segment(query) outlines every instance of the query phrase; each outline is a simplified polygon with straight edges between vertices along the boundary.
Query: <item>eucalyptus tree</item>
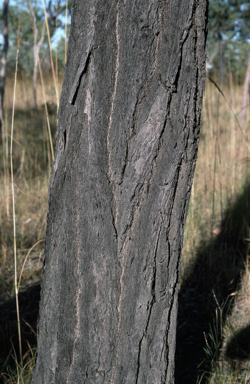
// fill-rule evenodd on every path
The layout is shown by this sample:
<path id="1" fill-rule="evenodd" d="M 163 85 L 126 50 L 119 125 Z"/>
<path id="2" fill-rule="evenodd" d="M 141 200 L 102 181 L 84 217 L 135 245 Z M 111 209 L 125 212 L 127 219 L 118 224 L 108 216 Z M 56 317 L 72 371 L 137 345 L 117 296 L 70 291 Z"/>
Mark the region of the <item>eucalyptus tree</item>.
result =
<path id="1" fill-rule="evenodd" d="M 33 75 L 33 89 L 34 105 L 34 109 L 38 108 L 37 107 L 37 76 L 39 61 L 40 60 L 39 55 L 40 48 L 43 43 L 45 35 L 45 20 L 44 20 L 40 38 L 38 42 L 38 34 L 37 19 L 36 14 L 33 7 L 31 3 L 28 2 L 28 5 L 29 9 L 33 22 L 33 32 L 34 36 L 33 49 L 34 58 Z"/>
<path id="2" fill-rule="evenodd" d="M 32 384 L 64 383 L 147 384 L 174 383 L 174 370 L 178 290 L 182 241 L 198 147 L 203 92 L 205 80 L 205 49 L 207 14 L 207 0 L 85 0 L 74 0 L 67 61 L 58 117 L 56 154 L 49 185 L 48 211 L 38 334 L 38 357 Z"/>
<path id="3" fill-rule="evenodd" d="M 15 67 L 15 61 L 18 42 L 17 43 L 18 30 L 20 27 L 20 41 L 18 67 L 19 73 L 29 76 L 37 72 L 37 65 L 38 61 L 37 54 L 39 50 L 41 62 L 43 70 L 51 68 L 50 57 L 48 46 L 47 28 L 44 34 L 44 26 L 45 18 L 43 5 L 43 1 L 31 0 L 27 1 L 17 0 L 12 4 L 11 2 L 9 9 L 9 37 L 10 43 L 8 57 L 7 67 L 12 74 Z M 59 40 L 59 36 L 64 38 L 66 5 L 66 0 L 55 1 L 45 1 L 49 31 L 50 37 L 52 41 L 53 55 L 55 55 L 56 41 L 56 31 L 57 33 L 57 42 L 61 46 L 57 47 L 58 55 L 57 59 L 60 66 L 59 70 L 64 70 L 64 54 Z M 67 23 L 70 28 L 70 18 L 72 6 L 72 0 L 68 0 L 68 18 Z M 48 55 L 49 64 L 47 60 Z"/>

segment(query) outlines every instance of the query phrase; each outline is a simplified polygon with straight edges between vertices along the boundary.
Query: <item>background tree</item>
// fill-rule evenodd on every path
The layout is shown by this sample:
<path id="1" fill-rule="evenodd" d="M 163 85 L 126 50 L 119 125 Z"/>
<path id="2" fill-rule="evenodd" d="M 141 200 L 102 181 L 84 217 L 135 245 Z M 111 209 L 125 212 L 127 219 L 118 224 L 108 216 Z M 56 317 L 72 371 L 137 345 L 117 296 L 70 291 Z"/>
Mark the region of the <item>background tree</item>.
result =
<path id="1" fill-rule="evenodd" d="M 240 125 L 243 130 L 245 122 L 248 106 L 249 94 L 250 76 L 250 54 L 248 58 L 248 63 L 245 78 L 244 82 L 243 97 L 242 95 L 241 110 L 239 120 Z"/>
<path id="2" fill-rule="evenodd" d="M 7 68 L 9 73 L 14 73 L 17 42 L 17 33 L 20 23 L 20 32 L 21 38 L 19 50 L 19 59 L 18 63 L 19 73 L 26 76 L 32 76 L 33 72 L 34 60 L 34 53 L 33 49 L 34 45 L 34 40 L 33 19 L 31 23 L 31 17 L 30 12 L 26 3 L 24 3 L 21 9 L 20 4 L 16 3 L 10 6 L 9 13 L 9 35 L 11 43 L 8 56 Z M 40 39 L 42 33 L 44 19 L 43 15 L 42 10 L 38 8 L 34 8 L 35 15 L 36 17 L 37 33 Z"/>
<path id="3" fill-rule="evenodd" d="M 209 5 L 209 18 L 208 49 L 208 63 L 211 67 L 211 71 L 215 74 L 219 73 L 219 78 L 222 85 L 224 85 L 226 78 L 226 73 L 232 73 L 243 81 L 249 53 L 249 44 L 250 32 L 249 28 L 250 18 L 250 2 L 247 0 L 210 0 Z"/>
<path id="4" fill-rule="evenodd" d="M 34 41 L 33 50 L 34 58 L 33 79 L 33 85 L 34 103 L 34 107 L 36 110 L 37 106 L 37 75 L 39 60 L 39 54 L 40 48 L 43 43 L 45 34 L 45 22 L 44 20 L 40 39 L 38 40 L 38 34 L 37 21 L 36 14 L 31 4 L 29 2 L 28 5 L 32 17 L 33 25 Z"/>
<path id="5" fill-rule="evenodd" d="M 0 129 L 1 131 L 4 123 L 4 112 L 3 108 L 4 96 L 5 80 L 6 74 L 6 70 L 7 54 L 9 46 L 8 29 L 8 12 L 9 0 L 4 0 L 3 7 L 3 13 L 2 17 L 3 21 L 3 40 L 2 55 L 1 59 L 0 78 Z"/>
<path id="6" fill-rule="evenodd" d="M 9 37 L 11 42 L 8 56 L 7 67 L 9 72 L 13 73 L 15 65 L 18 26 L 20 22 L 21 38 L 19 56 L 19 72 L 21 75 L 30 77 L 34 72 L 34 60 L 37 56 L 33 54 L 35 50 L 34 45 L 36 45 L 34 32 L 37 28 L 37 42 L 38 44 L 43 34 L 44 23 L 45 19 L 43 6 L 41 1 L 32 1 L 28 3 L 18 0 L 14 4 L 10 6 L 9 13 Z M 58 5 L 56 0 L 52 2 L 46 2 L 46 6 L 49 26 L 50 36 L 52 40 L 52 45 L 54 49 L 53 55 L 55 59 L 56 35 L 56 31 L 59 36 L 58 41 L 58 46 L 61 38 L 65 39 L 64 33 L 66 1 L 62 2 Z M 40 54 L 42 67 L 44 72 L 47 72 L 51 67 L 47 33 L 46 33 L 40 45 Z M 59 71 L 62 73 L 64 70 L 64 50 L 62 51 L 64 44 L 59 46 L 57 58 Z M 71 15 L 72 4 L 73 0 L 68 2 L 68 14 Z M 28 4 L 32 7 L 33 13 L 31 16 Z M 36 29 L 34 26 L 34 16 L 36 20 Z M 70 28 L 70 16 L 67 21 Z"/>
<path id="7" fill-rule="evenodd" d="M 183 234 L 198 146 L 202 100 L 205 78 L 205 45 L 207 1 L 170 0 L 166 2 L 146 0 L 109 1 L 105 0 L 85 1 L 75 0 L 68 55 L 58 118 L 58 136 L 55 160 L 50 180 L 44 268 L 38 337 L 38 358 L 33 383 L 150 383 L 174 383 L 174 373 L 176 321 L 180 258 Z"/>
<path id="8" fill-rule="evenodd" d="M 64 28 L 66 20 L 65 21 L 66 13 L 66 6 L 67 8 L 67 15 L 71 15 L 71 11 L 73 6 L 73 0 L 65 1 L 58 0 L 54 2 L 50 0 L 46 8 L 47 14 L 48 23 L 50 38 L 52 39 L 55 33 L 58 29 L 59 28 Z M 48 43 L 44 54 L 43 67 L 43 71 L 47 72 L 51 70 L 51 65 L 50 48 Z M 68 19 L 67 22 L 68 24 Z"/>

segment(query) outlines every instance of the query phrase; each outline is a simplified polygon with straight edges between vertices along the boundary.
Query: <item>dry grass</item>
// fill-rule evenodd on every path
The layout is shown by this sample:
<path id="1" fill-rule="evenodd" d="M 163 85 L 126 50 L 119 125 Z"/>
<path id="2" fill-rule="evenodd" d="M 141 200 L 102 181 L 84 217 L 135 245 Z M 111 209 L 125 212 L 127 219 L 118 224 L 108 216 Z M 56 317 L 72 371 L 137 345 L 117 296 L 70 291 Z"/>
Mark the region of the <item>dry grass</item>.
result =
<path id="1" fill-rule="evenodd" d="M 248 260 L 249 248 L 245 239 L 249 237 L 250 221 L 250 195 L 249 180 L 250 174 L 249 167 L 250 155 L 246 142 L 250 134 L 249 125 L 249 114 L 244 129 L 243 136 L 235 118 L 239 113 L 241 104 L 242 88 L 234 86 L 223 91 L 227 102 L 212 83 L 207 82 L 202 115 L 202 124 L 200 145 L 184 239 L 180 299 L 180 327 L 183 340 L 179 343 L 183 349 L 187 337 L 186 345 L 179 357 L 185 365 L 185 354 L 191 354 L 190 343 L 202 345 L 198 353 L 195 345 L 193 361 L 202 363 L 199 372 L 190 372 L 190 382 L 195 382 L 195 377 L 200 377 L 200 383 L 250 383 L 250 331 L 248 336 L 250 312 L 250 272 Z M 242 331 L 248 338 L 245 346 L 246 352 L 244 359 L 237 355 L 237 343 L 231 338 Z M 202 349 L 207 351 L 202 358 Z M 218 324 L 218 313 L 222 319 Z M 184 382 L 182 377 L 177 383 Z M 187 327 L 184 322 L 192 324 Z"/>
<path id="2" fill-rule="evenodd" d="M 32 83 L 31 79 L 26 77 L 27 76 L 18 75 L 19 77 L 17 84 L 16 97 L 16 101 L 15 105 L 17 110 L 24 110 L 29 109 L 33 107 L 33 98 Z M 56 94 L 55 87 L 53 81 L 52 75 L 47 75 L 44 80 L 45 91 L 46 95 L 46 99 L 48 104 L 56 104 Z M 7 110 L 11 109 L 13 100 L 13 95 L 14 79 L 8 78 L 7 77 L 6 82 L 5 100 L 4 105 Z M 37 103 L 39 107 L 44 104 L 41 82 L 38 79 L 37 86 Z M 58 79 L 60 80 L 58 85 L 59 93 L 60 95 L 62 84 L 62 79 Z"/>
<path id="3" fill-rule="evenodd" d="M 44 239 L 45 235 L 47 196 L 47 174 L 45 177 L 32 180 L 32 185 L 29 185 L 27 180 L 16 180 L 15 196 L 16 200 L 17 232 L 18 275 L 19 277 L 26 256 L 30 248 L 38 241 Z M 1 219 L 0 223 L 1 243 L 0 276 L 0 303 L 12 297 L 14 293 L 13 278 L 14 269 L 13 262 L 13 232 L 12 213 L 8 218 L 4 204 L 1 207 Z M 42 249 L 43 243 L 41 242 L 34 249 L 27 260 L 22 274 L 22 278 L 20 288 L 22 290 L 35 283 L 40 280 L 40 274 L 42 263 Z M 0 198 L 3 203 L 5 200 L 4 190 L 1 190 L 1 194 Z"/>
<path id="4" fill-rule="evenodd" d="M 193 253 L 198 245 L 205 240 L 209 241 L 212 237 L 216 237 L 220 230 L 220 224 L 229 201 L 232 202 L 236 195 L 241 193 L 250 174 L 249 169 L 250 154 L 234 115 L 223 97 L 209 81 L 207 81 L 202 114 L 202 121 L 201 136 L 198 156 L 194 178 L 190 203 L 189 213 L 187 219 L 185 231 L 185 238 L 183 250 L 183 276 L 185 273 L 185 268 L 189 267 L 190 261 L 193 257 Z M 239 114 L 241 104 L 242 88 L 234 86 L 233 90 L 227 89 L 223 92 L 234 112 L 237 118 Z M 250 129 L 243 131 L 247 138 L 250 134 Z M 249 122 L 244 126 L 249 127 Z M 246 116 L 248 120 L 250 116 Z"/>
<path id="5" fill-rule="evenodd" d="M 0 177 L 0 300 L 0 315 L 1 319 L 0 328 L 0 360 L 1 370 L 6 373 L 0 377 L 6 383 L 15 383 L 18 376 L 25 384 L 29 383 L 35 359 L 34 350 L 26 342 L 26 335 L 34 333 L 30 326 L 30 321 L 34 321 L 33 327 L 35 328 L 36 318 L 36 311 L 33 312 L 32 303 L 27 303 L 27 298 L 22 297 L 22 292 L 28 292 L 30 287 L 40 283 L 46 221 L 48 181 L 52 162 L 42 90 L 38 86 L 38 110 L 32 110 L 32 82 L 28 79 L 19 80 L 17 86 L 17 101 L 15 109 L 14 139 L 13 150 L 16 220 L 17 262 L 18 278 L 20 285 L 21 300 L 28 309 L 20 308 L 22 318 L 24 353 L 23 366 L 18 366 L 14 351 L 17 350 L 15 335 L 17 331 L 14 318 L 10 314 L 13 310 L 14 282 L 13 242 L 13 229 L 9 164 L 10 123 L 13 86 L 13 81 L 7 81 L 5 104 L 5 130 L 2 138 L 0 150 L 0 166 L 2 170 Z M 50 101 L 48 105 L 49 117 L 53 136 L 56 128 L 56 107 L 54 100 L 52 81 L 47 81 L 45 88 L 46 99 Z M 5 363 L 8 355 L 12 356 L 6 367 Z M 25 325 L 25 318 L 30 320 Z M 34 346 L 34 334 L 32 342 Z"/>
<path id="6" fill-rule="evenodd" d="M 45 235 L 47 200 L 47 192 L 51 161 L 47 128 L 43 102 L 43 98 L 38 97 L 39 108 L 35 111 L 31 109 L 32 101 L 32 85 L 30 80 L 26 79 L 18 82 L 17 91 L 17 103 L 15 113 L 14 140 L 13 149 L 14 174 L 17 226 L 17 246 L 19 275 L 26 256 L 30 248 L 40 240 L 44 239 Z M 13 232 L 10 183 L 8 170 L 9 166 L 5 151 L 8 145 L 10 132 L 9 125 L 10 118 L 11 94 L 12 84 L 7 81 L 6 94 L 6 105 L 5 146 L 1 145 L 0 160 L 1 169 L 5 169 L 0 176 L 0 202 L 0 243 L 1 247 L 0 266 L 0 303 L 13 295 Z M 22 277 L 21 289 L 39 279 L 41 266 L 41 255 L 43 244 L 41 241 L 32 251 L 26 263 Z M 49 105 L 50 121 L 53 133 L 55 133 L 56 125 L 56 107 L 51 101 Z M 52 84 L 48 83 L 47 87 L 47 97 Z"/>

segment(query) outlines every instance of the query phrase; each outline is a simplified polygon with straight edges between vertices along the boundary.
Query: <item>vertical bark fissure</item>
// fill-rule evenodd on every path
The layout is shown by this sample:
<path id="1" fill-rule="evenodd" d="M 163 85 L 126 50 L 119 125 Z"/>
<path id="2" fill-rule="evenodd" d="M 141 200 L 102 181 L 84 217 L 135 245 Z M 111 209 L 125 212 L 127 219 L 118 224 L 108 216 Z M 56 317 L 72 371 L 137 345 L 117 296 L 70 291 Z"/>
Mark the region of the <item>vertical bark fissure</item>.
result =
<path id="1" fill-rule="evenodd" d="M 163 145 L 163 135 L 165 131 L 167 123 L 167 120 L 169 116 L 169 109 L 171 101 L 172 95 L 172 93 L 170 93 L 168 102 L 166 108 L 166 114 L 162 130 L 159 137 L 159 143 L 154 157 L 152 161 L 151 172 L 150 170 L 148 185 L 147 194 L 149 194 L 150 188 L 152 184 L 152 180 L 154 175 L 154 169 L 157 167 L 153 165 L 157 163 L 157 159 L 160 153 L 160 151 Z"/>
<path id="2" fill-rule="evenodd" d="M 169 234 L 171 227 L 171 223 L 172 213 L 173 211 L 176 194 L 177 187 L 178 185 L 178 181 L 180 170 L 181 165 L 182 161 L 182 158 L 180 158 L 177 164 L 174 176 L 173 177 L 172 185 L 171 190 L 172 188 L 171 201 L 170 206 L 168 212 L 168 220 L 167 233 Z M 168 200 L 169 202 L 169 199 Z"/>
<path id="3" fill-rule="evenodd" d="M 81 233 L 79 229 L 79 213 L 78 208 L 80 205 L 79 199 L 77 191 L 78 184 L 77 182 L 75 189 L 74 197 L 76 198 L 74 200 L 75 204 L 77 213 L 76 214 L 76 225 L 75 223 L 76 233 L 77 253 L 75 258 L 76 262 L 76 277 L 78 280 L 78 291 L 76 295 L 76 322 L 74 339 L 72 351 L 72 360 L 70 365 L 69 370 L 67 381 L 67 384 L 71 384 L 70 379 L 75 360 L 76 344 L 80 336 L 80 307 L 79 303 L 81 291 L 81 285 L 80 264 L 80 243 Z M 79 174 L 79 163 L 77 166 L 78 171 L 77 174 Z"/>
<path id="4" fill-rule="evenodd" d="M 177 293 L 179 282 L 179 273 L 177 269 L 177 272 L 176 281 L 173 288 L 173 295 L 171 300 L 170 301 L 170 305 L 168 315 L 167 325 L 164 338 L 165 350 L 165 356 L 166 366 L 165 375 L 163 383 L 167 383 L 167 377 L 169 373 L 169 349 L 168 344 L 169 346 L 168 338 L 171 321 L 172 311 L 173 311 Z M 177 263 L 177 268 L 179 268 L 180 256 L 181 255 L 179 255 Z M 176 292 L 176 296 L 175 294 Z"/>
<path id="5" fill-rule="evenodd" d="M 140 341 L 139 342 L 139 346 L 137 364 L 136 380 L 135 384 L 138 384 L 139 375 L 140 371 L 140 359 L 141 355 L 142 343 L 143 339 L 147 336 L 147 332 L 151 316 L 153 306 L 156 301 L 155 289 L 156 285 L 157 267 L 157 254 L 159 242 L 159 240 L 161 232 L 161 225 L 160 225 L 156 241 L 156 244 L 154 252 L 154 265 L 152 281 L 151 286 L 151 293 L 152 299 L 149 305 L 148 316 L 146 323 L 145 329 L 144 330 Z"/>
<path id="6" fill-rule="evenodd" d="M 90 55 L 91 55 L 92 49 L 92 40 L 90 40 L 87 47 L 85 51 L 83 51 L 82 56 L 80 59 L 80 62 L 73 81 L 73 84 L 70 90 L 68 100 L 70 104 L 75 104 L 75 101 L 78 93 L 80 82 L 88 64 Z"/>
<path id="7" fill-rule="evenodd" d="M 116 234 L 119 236 L 117 225 L 117 218 L 118 212 L 117 212 L 116 189 L 117 187 L 113 178 L 112 169 L 111 157 L 112 151 L 109 138 L 112 125 L 113 119 L 114 108 L 117 90 L 119 70 L 120 64 L 119 60 L 120 58 L 120 52 L 119 29 L 119 2 L 118 0 L 116 11 L 117 12 L 116 19 L 116 25 L 115 29 L 117 50 L 116 59 L 114 88 L 112 98 L 110 113 L 108 130 L 107 137 L 107 143 L 109 162 L 108 160 L 109 168 L 108 173 L 110 184 L 111 189 L 113 197 L 114 207 L 113 222 Z M 120 295 L 117 308 L 118 312 L 118 317 L 117 332 L 119 332 L 121 319 L 121 314 L 120 310 L 122 291 L 122 281 L 124 273 L 124 257 L 123 253 L 119 258 L 119 249 L 117 247 L 117 256 L 120 261 L 121 268 L 120 285 Z"/>
<path id="8" fill-rule="evenodd" d="M 116 35 L 117 53 L 116 58 L 115 77 L 114 88 L 112 97 L 110 113 L 108 129 L 107 138 L 107 144 L 109 160 L 109 176 L 111 183 L 113 180 L 112 181 L 112 176 L 111 153 L 112 151 L 110 147 L 110 141 L 109 136 L 110 138 L 110 132 L 112 125 L 112 121 L 114 109 L 114 105 L 116 97 L 119 69 L 120 64 L 119 61 L 120 52 L 119 33 L 119 3 L 118 1 L 117 6 L 116 25 L 116 29 L 115 31 Z"/>
<path id="9" fill-rule="evenodd" d="M 92 50 L 90 49 L 86 58 L 86 62 L 85 60 L 82 65 L 79 68 L 77 74 L 77 81 L 75 80 L 74 88 L 72 89 L 70 98 L 69 100 L 70 104 L 75 105 L 78 94 L 84 74 L 86 74 L 89 64 L 90 66 L 91 56 Z"/>
<path id="10" fill-rule="evenodd" d="M 118 80 L 119 71 L 120 63 L 120 52 L 119 29 L 119 0 L 116 7 L 116 20 L 115 31 L 117 52 L 116 53 L 115 76 L 113 92 L 112 96 L 108 128 L 107 135 L 107 141 L 108 163 L 108 170 L 107 174 L 112 195 L 112 201 L 113 203 L 111 208 L 112 220 L 116 235 L 117 239 L 118 239 L 119 235 L 117 224 L 118 207 L 116 197 L 116 189 L 115 180 L 113 180 L 112 167 L 111 159 L 112 153 L 112 148 L 110 142 L 110 134 L 112 126 L 113 119 L 114 107 L 116 96 Z M 123 256 L 119 257 L 118 241 L 117 242 L 117 257 L 120 265 L 121 271 L 119 282 L 119 297 L 117 305 L 118 320 L 114 336 L 116 340 L 118 337 L 120 327 L 121 315 L 120 310 L 122 291 L 122 281 L 124 273 L 124 260 Z M 117 384 L 113 382 L 113 377 L 115 373 L 114 369 L 116 364 L 117 356 L 117 350 L 114 354 L 114 359 L 113 364 L 111 368 L 111 374 L 110 383 Z"/>
<path id="11" fill-rule="evenodd" d="M 167 90 L 172 92 L 172 93 L 177 91 L 177 88 L 179 76 L 181 72 L 182 54 L 183 56 L 182 48 L 189 35 L 190 30 L 192 29 L 193 23 L 193 19 L 195 11 L 195 3 L 194 5 L 195 0 L 193 0 L 192 5 L 190 10 L 190 14 L 185 27 L 183 28 L 180 39 L 178 45 L 179 58 L 176 69 L 175 69 L 172 77 L 167 77 L 165 83 L 161 78 L 161 74 L 160 76 L 160 80 Z"/>
<path id="12" fill-rule="evenodd" d="M 134 188 L 133 194 L 130 199 L 131 207 L 131 214 L 130 218 L 125 227 L 121 235 L 124 236 L 124 240 L 121 244 L 120 249 L 122 253 L 124 245 L 126 241 L 127 234 L 131 232 L 135 221 L 136 213 L 141 206 L 144 200 L 144 196 L 143 192 L 145 191 L 145 185 L 147 194 L 149 193 L 149 190 L 154 173 L 155 166 L 154 165 L 157 161 L 160 151 L 163 145 L 163 140 L 162 140 L 166 127 L 167 121 L 168 115 L 169 117 L 170 105 L 173 92 L 168 90 L 167 92 L 169 96 L 166 106 L 166 112 L 162 126 L 162 128 L 157 139 L 158 144 L 156 145 L 155 154 L 151 161 L 151 165 L 148 168 L 148 173 L 147 175 L 148 181 L 146 185 L 142 182 L 139 182 L 141 178 L 138 181 Z"/>
<path id="13" fill-rule="evenodd" d="M 165 343 L 165 356 L 166 366 L 165 375 L 163 383 L 167 382 L 167 377 L 169 373 L 169 369 L 168 368 L 170 364 L 169 360 L 169 355 L 168 338 L 171 321 L 172 312 L 174 308 L 175 301 L 177 297 L 178 292 L 179 278 L 179 267 L 181 254 L 181 250 L 178 252 L 177 259 L 176 276 L 174 280 L 174 284 L 172 288 L 170 285 L 170 288 L 172 292 L 171 299 L 169 304 L 168 319 L 167 321 L 163 347 Z M 167 270 L 169 270 L 170 262 L 171 249 L 171 245 L 169 239 L 169 235 L 172 215 L 173 209 L 174 208 L 176 195 L 178 184 L 180 172 L 182 161 L 182 157 L 177 167 L 177 171 L 176 180 L 175 186 L 173 194 L 173 203 L 170 210 L 169 219 L 169 226 L 167 231 L 168 235 L 167 242 L 169 250 L 169 257 L 168 261 Z"/>
<path id="14" fill-rule="evenodd" d="M 112 180 L 112 170 L 111 157 L 112 149 L 110 145 L 110 139 L 109 141 L 111 126 L 112 128 L 112 120 L 114 109 L 114 105 L 116 96 L 118 79 L 119 67 L 120 66 L 119 59 L 120 52 L 119 33 L 119 2 L 118 0 L 117 6 L 116 13 L 117 11 L 116 20 L 116 28 L 115 32 L 116 36 L 117 52 L 116 56 L 115 77 L 113 93 L 111 103 L 111 104 L 108 129 L 107 136 L 107 140 L 108 162 L 108 170 L 107 174 L 113 198 L 113 207 L 111 207 L 111 212 L 112 216 L 113 226 L 115 230 L 116 235 L 118 238 L 117 223 L 117 209 L 116 192 L 114 182 L 114 180 Z"/>
<path id="15" fill-rule="evenodd" d="M 129 149 L 129 145 L 127 140 L 126 146 L 126 150 L 125 155 L 124 164 L 121 170 L 121 180 L 119 184 L 120 186 L 123 183 L 125 172 L 128 161 Z"/>
<path id="16" fill-rule="evenodd" d="M 74 364 L 75 359 L 75 355 L 76 343 L 79 338 L 80 334 L 79 330 L 80 320 L 80 314 L 79 299 L 81 291 L 80 274 L 79 254 L 80 250 L 79 251 L 79 246 L 78 244 L 77 256 L 76 254 L 77 265 L 76 272 L 77 270 L 78 285 L 79 285 L 77 294 L 76 299 L 76 318 L 77 320 L 75 330 L 75 339 L 73 343 L 72 358 L 71 364 L 69 370 L 68 378 L 67 379 L 67 383 L 70 383 L 70 377 L 72 373 L 72 369 Z M 77 215 L 77 223 L 78 223 L 79 217 L 79 215 Z M 77 228 L 78 224 L 76 224 L 76 226 Z"/>

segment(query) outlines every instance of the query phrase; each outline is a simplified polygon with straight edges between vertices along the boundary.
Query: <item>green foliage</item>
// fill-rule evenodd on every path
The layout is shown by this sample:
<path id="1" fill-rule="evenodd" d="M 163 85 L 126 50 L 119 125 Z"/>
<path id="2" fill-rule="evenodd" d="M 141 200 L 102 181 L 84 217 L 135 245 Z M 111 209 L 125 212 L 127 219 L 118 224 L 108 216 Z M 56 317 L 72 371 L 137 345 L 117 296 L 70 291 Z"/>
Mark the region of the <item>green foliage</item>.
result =
<path id="1" fill-rule="evenodd" d="M 210 70 L 214 73 L 218 73 L 222 84 L 225 80 L 226 72 L 231 72 L 241 81 L 243 80 L 246 68 L 248 56 L 250 52 L 250 47 L 249 43 L 250 35 L 250 1 L 234 0 L 210 0 L 209 9 L 208 47 L 208 61 L 211 67 Z"/>
<path id="2" fill-rule="evenodd" d="M 33 50 L 34 42 L 33 21 L 27 3 L 22 0 L 17 0 L 14 4 L 10 3 L 8 14 L 8 21 L 9 47 L 7 59 L 7 74 L 14 73 L 17 44 L 18 29 L 20 26 L 20 34 L 21 38 L 20 42 L 18 71 L 29 77 L 33 75 L 33 68 L 34 62 L 33 60 L 34 54 Z M 65 39 L 64 33 L 65 23 L 66 0 L 60 1 L 61 0 L 46 2 L 46 6 L 49 29 L 50 37 L 52 41 L 52 46 L 55 51 L 55 37 L 57 33 L 57 40 Z M 43 6 L 43 2 L 41 1 L 30 1 L 37 19 L 38 41 L 40 40 L 42 34 L 42 30 L 45 18 Z M 60 44 L 60 50 L 58 46 L 57 52 L 58 66 L 59 70 L 64 69 L 64 44 Z M 44 41 L 41 47 L 40 53 L 41 63 L 48 54 L 48 43 L 47 30 L 46 28 Z M 68 17 L 67 22 L 69 30 L 70 24 L 70 17 L 73 4 L 73 0 L 68 0 Z M 0 19 L 0 30 L 2 21 Z M 0 44 L 0 51 L 1 49 L 1 42 Z"/>
<path id="3" fill-rule="evenodd" d="M 227 79 L 227 74 L 231 72 L 236 80 L 242 83 L 244 78 L 248 57 L 250 50 L 250 0 L 210 0 L 209 5 L 208 50 L 208 62 L 210 72 L 220 78 L 222 85 Z M 10 3 L 9 8 L 9 36 L 10 42 L 8 56 L 7 71 L 12 73 L 15 65 L 15 61 L 17 42 L 17 34 L 19 22 L 21 31 L 21 40 L 19 56 L 19 70 L 26 74 L 25 75 L 32 76 L 33 70 L 33 22 L 26 2 L 22 0 L 17 0 L 14 4 Z M 46 5 L 50 36 L 52 40 L 52 46 L 55 51 L 55 37 L 57 34 L 57 53 L 58 67 L 61 72 L 64 68 L 64 44 L 62 40 L 64 39 L 66 0 L 47 0 Z M 33 7 L 37 18 L 38 36 L 39 41 L 44 20 L 43 1 L 29 1 Z M 40 50 L 41 61 L 48 59 L 48 39 L 46 30 L 44 42 Z M 68 0 L 68 15 L 67 24 L 70 25 L 70 17 L 73 6 L 73 0 Z"/>
<path id="4" fill-rule="evenodd" d="M 18 5 L 13 5 L 9 7 L 9 41 L 10 41 L 8 54 L 7 59 L 7 73 L 14 73 L 17 46 L 17 42 L 18 28 L 20 23 L 20 32 L 21 37 L 19 53 L 19 71 L 23 72 L 28 75 L 32 75 L 33 71 L 33 46 L 34 36 L 32 26 L 32 20 L 29 11 L 26 9 L 22 9 L 21 14 Z M 38 38 L 40 38 L 43 23 L 41 17 L 37 16 Z"/>

